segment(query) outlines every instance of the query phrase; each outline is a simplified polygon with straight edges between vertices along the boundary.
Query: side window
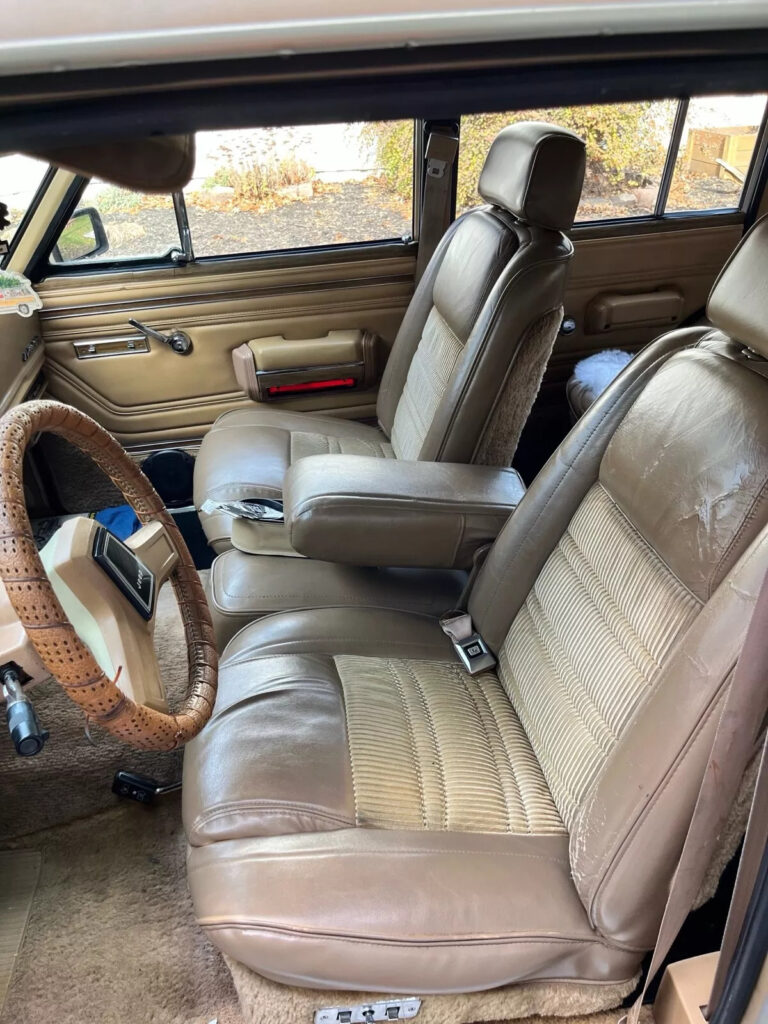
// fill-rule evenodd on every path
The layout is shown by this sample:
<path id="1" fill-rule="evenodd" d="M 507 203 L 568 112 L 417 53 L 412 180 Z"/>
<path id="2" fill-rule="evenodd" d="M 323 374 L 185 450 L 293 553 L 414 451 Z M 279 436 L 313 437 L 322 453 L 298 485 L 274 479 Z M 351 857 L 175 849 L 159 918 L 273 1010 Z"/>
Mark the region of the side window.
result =
<path id="1" fill-rule="evenodd" d="M 197 157 L 194 177 L 184 193 L 196 258 L 401 238 L 411 234 L 413 193 L 413 121 L 401 122 L 356 123 L 198 133 L 196 137 Z M 405 154 L 395 169 L 392 162 Z"/>
<path id="2" fill-rule="evenodd" d="M 462 116 L 457 195 L 457 213 L 483 202 L 477 193 L 477 181 L 488 149 L 496 134 L 507 124 L 525 120 L 544 121 L 573 130 L 585 139 L 587 147 L 587 166 L 582 197 L 577 214 L 577 221 L 612 219 L 653 214 L 666 155 L 671 140 L 676 106 L 675 101 L 657 101 L 627 104 L 599 105 Z"/>
<path id="3" fill-rule="evenodd" d="M 179 234 L 171 196 L 144 194 L 92 179 L 84 190 L 77 209 L 62 231 L 51 256 L 52 263 L 81 264 L 87 262 L 159 257 L 165 256 L 175 249 L 180 251 Z"/>
<path id="4" fill-rule="evenodd" d="M 476 190 L 479 174 L 491 141 L 504 126 L 522 120 L 543 120 L 574 130 L 587 141 L 587 164 L 583 193 L 575 221 L 579 223 L 661 215 L 668 212 L 738 209 L 768 97 L 764 95 L 697 98 L 682 106 L 675 100 L 649 101 L 470 115 L 462 117 L 457 190 L 457 214 L 483 202 Z M 675 125 L 679 113 L 685 114 L 679 148 L 672 154 L 678 138 Z"/>
<path id="5" fill-rule="evenodd" d="M 708 211 L 738 207 L 752 159 L 766 105 L 766 95 L 751 96 L 722 96 L 691 99 L 666 206 L 667 211 Z"/>

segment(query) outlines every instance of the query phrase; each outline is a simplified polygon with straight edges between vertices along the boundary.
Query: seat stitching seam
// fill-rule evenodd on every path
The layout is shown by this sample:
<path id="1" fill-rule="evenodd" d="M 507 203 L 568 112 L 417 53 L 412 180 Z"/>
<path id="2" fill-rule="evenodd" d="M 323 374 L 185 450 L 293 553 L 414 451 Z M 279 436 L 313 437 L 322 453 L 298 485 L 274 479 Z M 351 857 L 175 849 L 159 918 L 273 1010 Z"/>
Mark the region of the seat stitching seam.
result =
<path id="1" fill-rule="evenodd" d="M 272 648 L 291 646 L 304 648 L 308 645 L 312 645 L 310 649 L 315 652 L 315 645 L 319 642 L 327 640 L 325 636 L 281 641 L 269 641 L 261 650 L 267 652 Z M 227 665 L 238 664 L 243 664 L 269 656 L 268 652 L 255 654 L 249 651 L 244 651 L 241 656 L 236 654 L 231 658 L 227 658 Z M 388 639 L 388 646 L 411 647 L 424 648 L 424 643 L 416 641 L 400 641 Z M 353 643 L 361 642 L 359 636 L 351 637 L 334 637 L 336 642 L 344 643 L 348 642 Z M 444 653 L 436 646 L 435 655 Z M 319 652 L 322 657 L 334 656 Z M 432 660 L 427 657 L 420 660 Z"/>
<path id="2" fill-rule="evenodd" d="M 713 583 L 715 578 L 730 555 L 743 534 L 756 516 L 758 506 L 762 499 L 768 486 L 768 478 L 766 478 L 755 496 L 732 539 L 716 564 L 712 569 L 707 580 L 707 595 L 711 596 Z"/>
<path id="3" fill-rule="evenodd" d="M 452 665 L 454 675 L 467 694 L 472 704 L 476 719 L 487 740 L 487 747 L 490 751 L 496 768 L 496 780 L 499 792 L 504 804 L 507 823 L 507 833 L 514 834 L 511 825 L 510 809 L 502 783 L 496 751 L 490 741 L 490 737 L 475 695 L 472 691 L 464 674 L 458 666 Z"/>
<path id="4" fill-rule="evenodd" d="M 424 793 L 420 759 L 418 755 L 410 710 L 407 703 L 402 682 L 391 659 L 387 659 L 386 663 L 395 684 L 404 713 L 414 763 L 420 799 L 423 828 L 428 830 L 425 798 Z"/>
<path id="5" fill-rule="evenodd" d="M 344 714 L 346 730 L 346 737 L 347 755 L 350 767 L 351 780 L 355 813 L 355 825 L 359 825 L 360 821 L 357 780 L 352 752 L 351 735 L 348 706 L 347 704 L 344 684 L 342 675 L 338 668 L 337 657 L 333 657 L 333 661 L 339 681 L 341 693 L 342 703 L 344 707 Z"/>
<path id="6" fill-rule="evenodd" d="M 456 848 L 442 848 L 422 847 L 410 848 L 388 847 L 384 849 L 348 850 L 334 850 L 334 856 L 373 857 L 389 857 L 393 854 L 403 855 L 442 854 L 456 854 L 476 856 L 503 857 L 509 857 L 532 860 L 562 865 L 569 865 L 569 857 L 562 857 L 520 853 L 516 851 L 497 851 Z M 258 860 L 260 856 L 246 858 L 241 854 L 237 860 L 242 863 L 245 859 Z M 552 833 L 534 833 L 534 835 L 552 838 Z M 299 855 L 292 853 L 288 856 L 294 859 Z M 488 835 L 483 833 L 466 833 L 472 835 Z M 310 855 L 314 856 L 314 851 L 308 851 Z M 391 830 L 371 830 L 387 832 Z M 402 831 L 420 831 L 403 829 Z M 557 837 L 564 838 L 564 833 Z M 503 832 L 494 835 L 505 835 Z"/>
<path id="7" fill-rule="evenodd" d="M 289 801 L 283 803 L 271 802 L 267 804 L 262 804 L 257 801 L 245 801 L 219 805 L 200 815 L 194 819 L 191 831 L 195 831 L 215 821 L 243 811 L 256 811 L 264 815 L 282 815 L 288 812 L 294 812 L 343 824 L 354 827 L 355 822 L 347 816 L 331 813 L 311 804 L 293 803 Z"/>
<path id="8" fill-rule="evenodd" d="M 512 759 L 511 753 L 491 705 L 488 696 L 478 681 L 477 688 L 487 707 L 492 721 L 495 727 L 511 773 L 515 788 L 518 794 L 526 828 L 527 835 L 531 832 L 531 823 L 524 797 Z M 507 815 L 508 831 L 512 834 L 511 813 L 505 792 L 504 797 Z M 500 687 L 512 710 L 515 715 L 514 709 L 505 690 Z M 490 737 L 486 728 L 486 735 L 490 742 Z M 494 761 L 497 759 L 494 752 Z"/>
<path id="9" fill-rule="evenodd" d="M 679 577 L 655 548 L 650 543 L 640 531 L 599 478 L 597 478 L 596 484 L 606 496 L 629 529 L 638 539 L 649 553 L 669 575 L 681 590 L 685 594 L 700 607 L 704 602 Z"/>
<path id="10" fill-rule="evenodd" d="M 580 946 L 586 944 L 617 949 L 623 948 L 614 946 L 599 937 L 579 936 L 556 937 L 534 933 L 486 938 L 482 937 L 445 940 L 410 940 L 361 937 L 330 934 L 323 932 L 284 928 L 255 922 L 242 922 L 238 921 L 209 923 L 201 917 L 201 926 L 209 930 L 237 929 L 263 931 L 274 934 L 284 934 L 312 940 L 321 938 L 335 942 L 378 947 L 400 946 L 411 948 L 445 948 L 531 944 Z"/>
<path id="11" fill-rule="evenodd" d="M 442 756 L 433 719 L 425 693 L 410 662 L 404 661 L 405 668 L 412 680 L 413 684 L 416 689 L 423 708 L 428 728 L 432 736 L 441 788 L 443 809 L 441 818 L 443 831 L 448 829 L 448 797 Z"/>

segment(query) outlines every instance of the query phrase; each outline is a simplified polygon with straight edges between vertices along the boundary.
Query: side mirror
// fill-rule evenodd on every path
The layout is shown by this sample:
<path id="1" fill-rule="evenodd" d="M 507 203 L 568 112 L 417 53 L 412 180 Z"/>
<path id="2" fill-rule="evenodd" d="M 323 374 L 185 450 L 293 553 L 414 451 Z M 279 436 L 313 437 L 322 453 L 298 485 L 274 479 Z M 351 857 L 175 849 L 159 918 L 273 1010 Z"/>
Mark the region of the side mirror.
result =
<path id="1" fill-rule="evenodd" d="M 98 211 L 92 207 L 84 207 L 75 211 L 62 231 L 52 252 L 53 262 L 66 263 L 76 262 L 95 257 L 108 251 L 109 244 L 103 222 Z"/>

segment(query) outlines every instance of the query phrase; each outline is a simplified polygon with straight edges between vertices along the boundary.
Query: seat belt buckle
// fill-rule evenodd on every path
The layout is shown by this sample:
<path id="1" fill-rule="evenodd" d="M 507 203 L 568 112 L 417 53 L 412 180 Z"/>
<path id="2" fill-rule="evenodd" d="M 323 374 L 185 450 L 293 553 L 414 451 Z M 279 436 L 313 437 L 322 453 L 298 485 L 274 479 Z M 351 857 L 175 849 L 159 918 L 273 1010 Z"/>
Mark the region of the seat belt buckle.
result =
<path id="1" fill-rule="evenodd" d="M 462 640 L 453 640 L 454 647 L 459 658 L 467 672 L 471 675 L 493 668 L 496 664 L 496 659 L 490 651 L 479 633 L 474 632 Z"/>
<path id="2" fill-rule="evenodd" d="M 440 625 L 444 633 L 449 637 L 459 659 L 466 671 L 471 675 L 493 668 L 497 664 L 496 659 L 481 636 L 473 627 L 471 616 L 467 613 L 460 610 L 454 610 L 444 614 L 440 619 Z"/>
<path id="3" fill-rule="evenodd" d="M 435 178 L 441 178 L 445 176 L 446 170 L 448 165 L 447 161 L 432 157 L 427 160 L 426 174 L 430 177 Z"/>

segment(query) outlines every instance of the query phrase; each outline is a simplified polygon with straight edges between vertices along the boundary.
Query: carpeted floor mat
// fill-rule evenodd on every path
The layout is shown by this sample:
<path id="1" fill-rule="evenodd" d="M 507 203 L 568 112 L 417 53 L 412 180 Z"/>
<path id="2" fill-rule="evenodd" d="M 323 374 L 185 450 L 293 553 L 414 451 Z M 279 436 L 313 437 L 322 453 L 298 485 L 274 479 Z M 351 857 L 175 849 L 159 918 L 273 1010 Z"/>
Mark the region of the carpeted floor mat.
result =
<path id="1" fill-rule="evenodd" d="M 185 869 L 185 841 L 181 824 L 179 800 L 177 794 L 150 808 L 126 803 L 96 816 L 14 841 L 15 848 L 31 847 L 42 852 L 42 869 L 25 936 L 0 1024 L 37 1024 L 45 1020 L 61 1024 L 204 1024 L 243 1024 L 236 993 L 227 967 L 195 923 L 187 888 Z"/>

